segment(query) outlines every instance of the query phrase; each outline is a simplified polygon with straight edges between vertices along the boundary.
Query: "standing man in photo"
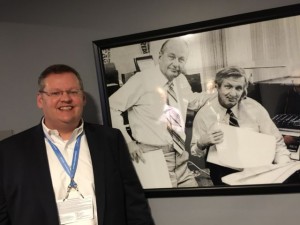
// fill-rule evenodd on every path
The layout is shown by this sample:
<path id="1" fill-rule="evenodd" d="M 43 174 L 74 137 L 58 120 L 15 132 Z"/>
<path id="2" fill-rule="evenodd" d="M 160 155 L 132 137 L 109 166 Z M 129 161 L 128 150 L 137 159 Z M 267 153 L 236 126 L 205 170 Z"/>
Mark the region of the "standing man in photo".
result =
<path id="1" fill-rule="evenodd" d="M 109 98 L 109 101 L 113 126 L 121 130 L 126 140 L 133 160 L 145 162 L 143 154 L 150 151 L 162 150 L 167 164 L 171 181 L 173 187 L 197 187 L 198 185 L 193 174 L 189 169 L 187 165 L 189 154 L 185 149 L 185 121 L 188 108 L 194 110 L 198 110 L 206 102 L 210 95 L 203 93 L 193 93 L 189 84 L 186 78 L 182 73 L 185 69 L 185 65 L 187 61 L 189 53 L 189 47 L 186 41 L 180 38 L 166 40 L 161 47 L 159 54 L 158 65 L 135 74 L 117 91 Z M 128 134 L 123 120 L 122 113 L 128 111 L 129 125 L 132 133 L 132 137 Z"/>

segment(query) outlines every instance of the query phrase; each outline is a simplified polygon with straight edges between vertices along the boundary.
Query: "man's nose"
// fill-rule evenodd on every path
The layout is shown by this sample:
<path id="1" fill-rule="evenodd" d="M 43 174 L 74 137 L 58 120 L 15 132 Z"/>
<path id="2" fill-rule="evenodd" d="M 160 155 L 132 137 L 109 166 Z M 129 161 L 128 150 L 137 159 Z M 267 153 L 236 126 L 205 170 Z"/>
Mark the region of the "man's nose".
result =
<path id="1" fill-rule="evenodd" d="M 173 65 L 177 67 L 179 67 L 180 63 L 178 59 L 174 59 L 173 61 Z"/>
<path id="2" fill-rule="evenodd" d="M 70 101 L 71 99 L 70 95 L 67 91 L 63 91 L 61 96 L 61 100 Z"/>
<path id="3" fill-rule="evenodd" d="M 233 96 L 237 96 L 238 94 L 237 90 L 233 88 L 232 88 L 230 92 L 230 95 Z"/>

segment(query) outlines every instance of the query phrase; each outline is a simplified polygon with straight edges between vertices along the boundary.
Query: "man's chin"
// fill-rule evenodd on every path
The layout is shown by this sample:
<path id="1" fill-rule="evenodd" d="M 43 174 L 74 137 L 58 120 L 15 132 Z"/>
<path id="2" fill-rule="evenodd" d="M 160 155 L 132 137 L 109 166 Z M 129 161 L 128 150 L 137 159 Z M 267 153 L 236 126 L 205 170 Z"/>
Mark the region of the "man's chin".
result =
<path id="1" fill-rule="evenodd" d="M 60 122 L 66 125 L 71 124 L 75 124 L 81 122 L 79 121 L 81 120 L 76 117 L 61 117 L 60 120 Z"/>
<path id="2" fill-rule="evenodd" d="M 179 76 L 179 73 L 172 73 L 168 76 L 174 78 L 175 78 Z"/>
<path id="3" fill-rule="evenodd" d="M 231 101 L 230 103 L 226 104 L 227 106 L 227 108 L 231 108 L 235 106 L 237 103 L 237 102 L 232 103 Z"/>

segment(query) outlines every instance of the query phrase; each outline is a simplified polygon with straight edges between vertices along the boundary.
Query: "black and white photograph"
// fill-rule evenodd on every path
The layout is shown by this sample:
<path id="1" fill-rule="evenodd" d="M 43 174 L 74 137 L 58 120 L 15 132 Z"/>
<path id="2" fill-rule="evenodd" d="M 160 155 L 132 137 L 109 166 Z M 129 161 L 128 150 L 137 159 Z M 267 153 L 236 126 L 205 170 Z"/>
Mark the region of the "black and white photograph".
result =
<path id="1" fill-rule="evenodd" d="M 131 158 L 143 187 L 146 192 L 174 192 L 199 190 L 211 191 L 232 191 L 245 190 L 245 192 L 257 189 L 261 192 L 268 192 L 274 187 L 275 192 L 288 191 L 300 186 L 300 44 L 300 6 L 291 15 L 277 10 L 240 15 L 230 18 L 219 19 L 202 23 L 108 39 L 93 42 L 94 46 L 104 124 L 121 130 L 127 144 Z"/>

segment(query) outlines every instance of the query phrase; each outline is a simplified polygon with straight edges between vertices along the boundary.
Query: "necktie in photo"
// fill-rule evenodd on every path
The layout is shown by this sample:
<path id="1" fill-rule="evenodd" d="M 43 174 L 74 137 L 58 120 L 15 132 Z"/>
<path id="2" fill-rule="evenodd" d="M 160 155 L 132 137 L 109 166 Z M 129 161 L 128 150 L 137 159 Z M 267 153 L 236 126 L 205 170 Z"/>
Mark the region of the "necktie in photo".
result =
<path id="1" fill-rule="evenodd" d="M 175 91 L 174 90 L 174 84 L 171 82 L 168 87 L 167 92 L 167 104 L 169 107 L 167 108 L 166 115 L 168 123 L 167 126 L 168 131 L 170 134 L 173 140 L 173 146 L 176 151 L 180 154 L 182 154 L 185 149 L 185 138 L 184 127 L 178 108 L 178 102 Z"/>
<path id="2" fill-rule="evenodd" d="M 227 112 L 226 113 L 230 116 L 229 119 L 229 125 L 237 127 L 239 127 L 239 124 L 236 117 L 232 111 L 231 109 L 227 109 Z"/>
<path id="3" fill-rule="evenodd" d="M 175 83 L 171 82 L 166 85 L 168 85 L 167 92 L 167 104 L 171 106 L 175 106 L 173 107 L 177 106 L 178 103 L 175 91 L 174 90 L 174 84 Z"/>

